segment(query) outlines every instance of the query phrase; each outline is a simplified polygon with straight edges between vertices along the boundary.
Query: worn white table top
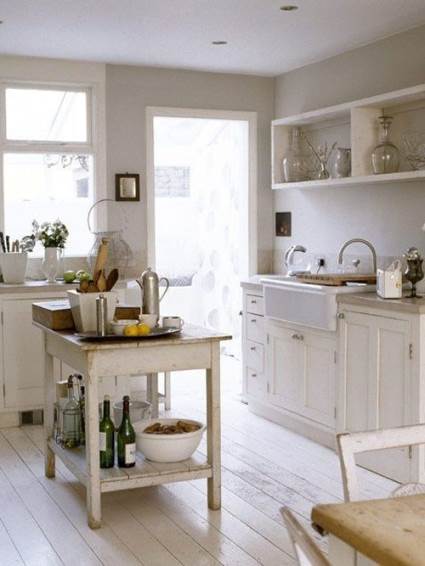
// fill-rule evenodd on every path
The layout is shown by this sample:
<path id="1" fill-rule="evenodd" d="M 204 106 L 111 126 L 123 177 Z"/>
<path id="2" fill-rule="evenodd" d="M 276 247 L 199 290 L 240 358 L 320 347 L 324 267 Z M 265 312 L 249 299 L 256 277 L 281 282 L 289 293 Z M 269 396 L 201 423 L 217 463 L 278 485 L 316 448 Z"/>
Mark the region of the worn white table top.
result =
<path id="1" fill-rule="evenodd" d="M 229 340 L 233 337 L 228 334 L 215 332 L 205 328 L 189 324 L 185 324 L 184 328 L 181 333 L 155 338 L 139 338 L 141 339 L 130 338 L 126 339 L 120 338 L 103 342 L 96 340 L 84 340 L 75 335 L 74 331 L 67 330 L 63 331 L 55 331 L 37 323 L 33 323 L 38 327 L 47 333 L 56 335 L 72 346 L 78 346 L 79 349 L 85 351 L 108 350 L 112 350 L 134 348 L 148 348 L 158 346 L 186 344 L 192 344 L 215 341 Z"/>

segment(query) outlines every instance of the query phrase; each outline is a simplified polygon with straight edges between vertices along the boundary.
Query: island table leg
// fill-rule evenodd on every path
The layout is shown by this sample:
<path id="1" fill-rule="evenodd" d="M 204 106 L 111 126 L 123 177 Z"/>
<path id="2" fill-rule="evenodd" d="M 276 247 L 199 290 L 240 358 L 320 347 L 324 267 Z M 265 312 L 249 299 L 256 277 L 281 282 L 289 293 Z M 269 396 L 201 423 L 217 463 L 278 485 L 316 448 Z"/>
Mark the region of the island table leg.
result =
<path id="1" fill-rule="evenodd" d="M 49 440 L 53 437 L 54 419 L 55 385 L 54 380 L 53 357 L 47 352 L 46 339 L 46 335 L 44 335 L 45 360 L 44 367 L 45 378 L 44 389 L 44 429 L 45 449 L 44 453 L 45 457 L 45 476 L 49 478 L 55 478 L 55 455 L 48 444 Z"/>
<path id="2" fill-rule="evenodd" d="M 208 462 L 212 467 L 212 477 L 208 479 L 208 506 L 212 509 L 219 509 L 221 506 L 221 433 L 220 410 L 220 346 L 219 342 L 213 342 L 211 348 L 211 368 L 207 369 L 206 373 L 207 413 L 207 450 Z"/>
<path id="3" fill-rule="evenodd" d="M 91 369 L 86 377 L 85 427 L 86 447 L 87 483 L 86 492 L 88 519 L 88 524 L 90 528 L 95 529 L 101 527 L 101 496 L 100 473 L 99 448 L 99 437 L 98 378 L 95 372 Z M 89 362 L 89 367 L 93 366 Z"/>

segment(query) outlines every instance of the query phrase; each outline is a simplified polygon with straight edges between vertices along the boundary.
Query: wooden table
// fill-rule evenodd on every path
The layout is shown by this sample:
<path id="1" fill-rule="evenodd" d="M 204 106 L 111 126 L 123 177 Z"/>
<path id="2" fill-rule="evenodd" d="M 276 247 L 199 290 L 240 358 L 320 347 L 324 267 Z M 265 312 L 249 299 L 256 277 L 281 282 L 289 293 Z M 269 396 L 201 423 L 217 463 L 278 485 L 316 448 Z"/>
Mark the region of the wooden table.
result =
<path id="1" fill-rule="evenodd" d="M 372 500 L 341 504 L 319 505 L 313 508 L 312 515 L 313 522 L 329 533 L 329 559 L 331 564 L 349 566 L 377 563 L 386 566 L 417 566 L 425 564 L 425 495 L 410 496 L 380 500 Z"/>
<path id="2" fill-rule="evenodd" d="M 208 478 L 208 504 L 211 509 L 218 509 L 221 505 L 221 451 L 220 428 L 220 340 L 231 339 L 229 335 L 215 333 L 203 328 L 187 325 L 182 333 L 173 336 L 141 340 L 130 339 L 99 342 L 81 340 L 70 331 L 55 331 L 36 324 L 44 333 L 45 363 L 45 388 L 44 425 L 46 446 L 45 455 L 45 475 L 50 478 L 55 477 L 55 455 L 59 456 L 63 462 L 86 487 L 87 497 L 88 525 L 93 529 L 101 526 L 101 494 L 105 492 L 157 485 L 170 482 Z M 190 459 L 180 463 L 164 464 L 147 462 L 138 452 L 135 468 L 126 468 L 99 469 L 99 414 L 98 381 L 101 377 L 146 374 L 156 377 L 159 371 L 173 371 L 206 368 L 207 426 L 207 458 L 197 453 Z M 53 361 L 56 357 L 84 375 L 86 391 L 86 448 L 65 449 L 56 443 L 53 437 L 55 390 L 55 380 L 53 372 Z"/>

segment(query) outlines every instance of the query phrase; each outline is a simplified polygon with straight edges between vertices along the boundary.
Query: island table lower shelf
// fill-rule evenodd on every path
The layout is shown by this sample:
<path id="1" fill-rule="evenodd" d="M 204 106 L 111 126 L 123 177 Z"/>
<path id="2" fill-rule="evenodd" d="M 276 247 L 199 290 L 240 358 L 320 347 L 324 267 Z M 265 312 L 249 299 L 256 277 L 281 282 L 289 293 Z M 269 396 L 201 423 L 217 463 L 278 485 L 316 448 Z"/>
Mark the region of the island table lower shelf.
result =
<path id="1" fill-rule="evenodd" d="M 198 451 L 189 459 L 174 463 L 160 463 L 147 461 L 140 452 L 136 452 L 136 465 L 131 468 L 120 468 L 116 467 L 100 470 L 100 485 L 102 493 L 164 484 L 174 482 L 206 478 L 212 477 L 212 467 L 208 463 L 205 456 Z M 63 447 L 50 438 L 48 444 L 49 448 L 60 458 L 63 463 L 77 478 L 85 487 L 88 482 L 88 475 L 85 451 L 85 447 L 69 449 Z"/>

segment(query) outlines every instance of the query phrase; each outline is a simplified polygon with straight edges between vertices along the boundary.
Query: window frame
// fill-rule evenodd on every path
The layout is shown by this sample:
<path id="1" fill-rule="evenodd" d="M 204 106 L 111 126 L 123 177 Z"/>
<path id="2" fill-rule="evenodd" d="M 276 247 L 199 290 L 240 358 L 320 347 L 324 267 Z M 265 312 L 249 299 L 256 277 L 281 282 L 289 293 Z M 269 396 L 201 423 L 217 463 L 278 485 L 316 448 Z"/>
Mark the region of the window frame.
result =
<path id="1" fill-rule="evenodd" d="M 65 155 L 70 154 L 84 154 L 92 156 L 93 170 L 93 204 L 100 198 L 98 189 L 99 167 L 101 166 L 99 156 L 100 151 L 97 131 L 94 86 L 86 83 L 82 84 L 70 84 L 59 82 L 47 82 L 12 80 L 0 80 L 0 230 L 4 232 L 5 218 L 4 181 L 4 155 L 10 153 L 21 153 L 34 154 L 57 153 Z M 36 140 L 8 140 L 6 136 L 6 91 L 9 88 L 36 90 L 57 90 L 86 93 L 87 142 L 50 141 Z M 74 257 L 82 257 L 82 254 Z"/>

